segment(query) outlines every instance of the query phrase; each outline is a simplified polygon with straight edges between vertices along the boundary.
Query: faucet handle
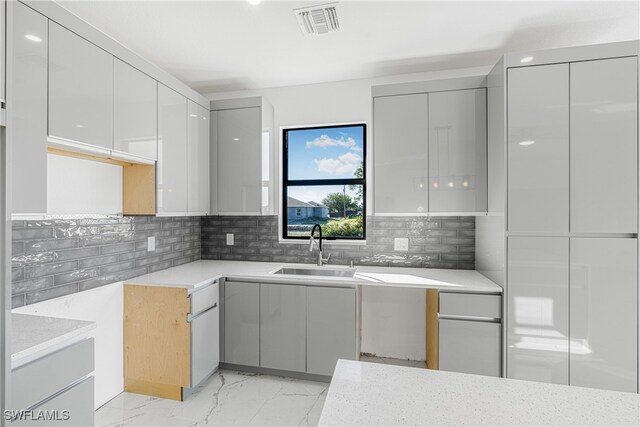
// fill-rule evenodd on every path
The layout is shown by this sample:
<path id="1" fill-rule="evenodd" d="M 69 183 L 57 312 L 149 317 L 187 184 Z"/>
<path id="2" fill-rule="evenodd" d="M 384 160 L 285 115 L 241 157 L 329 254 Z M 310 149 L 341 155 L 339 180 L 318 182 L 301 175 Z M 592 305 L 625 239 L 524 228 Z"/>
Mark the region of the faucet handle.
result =
<path id="1" fill-rule="evenodd" d="M 325 263 L 328 263 L 331 257 L 331 254 L 328 254 L 328 256 L 322 260 L 324 264 Z"/>

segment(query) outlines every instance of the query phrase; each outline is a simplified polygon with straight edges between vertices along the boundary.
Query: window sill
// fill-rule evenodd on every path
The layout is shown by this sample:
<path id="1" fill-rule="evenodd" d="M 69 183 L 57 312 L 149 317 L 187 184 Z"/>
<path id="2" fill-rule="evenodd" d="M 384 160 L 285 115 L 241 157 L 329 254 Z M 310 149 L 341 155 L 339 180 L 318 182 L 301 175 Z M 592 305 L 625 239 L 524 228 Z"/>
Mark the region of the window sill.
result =
<path id="1" fill-rule="evenodd" d="M 365 240 L 327 240 L 323 239 L 323 246 L 331 247 L 346 246 L 365 246 L 368 242 Z M 307 239 L 292 240 L 284 239 L 280 238 L 278 243 L 288 245 L 286 244 L 299 245 L 309 245 L 309 240 Z M 318 240 L 316 237 L 316 241 Z"/>

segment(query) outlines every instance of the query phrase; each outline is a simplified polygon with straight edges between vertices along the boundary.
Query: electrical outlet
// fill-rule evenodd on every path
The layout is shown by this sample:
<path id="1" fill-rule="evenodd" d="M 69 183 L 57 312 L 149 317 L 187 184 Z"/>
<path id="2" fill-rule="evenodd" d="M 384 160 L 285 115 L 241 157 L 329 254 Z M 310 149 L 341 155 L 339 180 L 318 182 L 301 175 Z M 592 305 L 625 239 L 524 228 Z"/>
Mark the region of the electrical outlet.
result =
<path id="1" fill-rule="evenodd" d="M 234 245 L 234 234 L 232 233 L 227 233 L 226 236 L 226 244 L 229 245 Z"/>
<path id="2" fill-rule="evenodd" d="M 394 250 L 397 251 L 408 251 L 408 238 L 395 238 L 394 241 Z"/>
<path id="3" fill-rule="evenodd" d="M 152 237 L 148 237 L 147 249 L 149 252 L 154 251 L 155 251 L 155 236 L 150 236 Z"/>

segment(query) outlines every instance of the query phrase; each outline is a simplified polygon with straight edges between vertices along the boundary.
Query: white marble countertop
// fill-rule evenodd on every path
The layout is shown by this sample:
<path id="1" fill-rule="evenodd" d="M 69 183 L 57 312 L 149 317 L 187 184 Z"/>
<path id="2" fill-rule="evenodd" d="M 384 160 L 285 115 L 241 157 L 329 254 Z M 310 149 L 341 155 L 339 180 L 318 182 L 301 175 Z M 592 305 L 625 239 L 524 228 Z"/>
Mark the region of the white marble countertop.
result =
<path id="1" fill-rule="evenodd" d="M 41 354 L 48 350 L 53 351 L 68 342 L 84 335 L 97 327 L 95 322 L 38 316 L 13 313 L 11 317 L 11 361 L 13 369 L 31 359 L 36 355 Z"/>
<path id="2" fill-rule="evenodd" d="M 272 273 L 284 266 L 303 268 L 346 269 L 348 267 L 329 265 L 322 267 L 306 264 L 288 264 L 260 262 L 201 260 L 124 281 L 126 284 L 152 286 L 179 287 L 187 288 L 190 293 L 223 277 L 229 280 L 240 280 L 285 283 L 299 283 L 350 287 L 361 286 L 393 286 L 415 288 L 427 288 L 453 292 L 496 293 L 502 293 L 502 288 L 475 270 L 435 269 L 421 268 L 358 266 L 354 278 L 302 276 L 276 274 Z"/>
<path id="3" fill-rule="evenodd" d="M 477 426 L 534 425 L 640 425 L 640 395 L 585 388 L 507 379 L 353 361 L 339 360 L 334 373 L 319 422 L 319 426 L 396 426 L 419 425 L 424 426 L 473 425 Z"/>

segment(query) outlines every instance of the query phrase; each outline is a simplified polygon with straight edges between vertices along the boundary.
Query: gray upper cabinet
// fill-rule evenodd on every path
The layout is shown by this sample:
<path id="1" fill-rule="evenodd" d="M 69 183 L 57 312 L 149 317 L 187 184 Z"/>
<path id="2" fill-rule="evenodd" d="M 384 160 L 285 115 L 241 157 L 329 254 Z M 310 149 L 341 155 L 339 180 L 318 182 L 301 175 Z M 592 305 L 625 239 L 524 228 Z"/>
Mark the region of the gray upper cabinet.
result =
<path id="1" fill-rule="evenodd" d="M 167 87 L 159 83 L 158 88 L 158 152 L 157 175 L 157 214 L 171 215 L 187 213 L 187 98 Z"/>
<path id="2" fill-rule="evenodd" d="M 52 21 L 49 22 L 49 136 L 110 150 L 113 146 L 113 56 L 90 42 Z"/>
<path id="3" fill-rule="evenodd" d="M 157 100 L 157 81 L 119 59 L 114 58 L 114 150 L 119 152 L 152 160 L 157 160 L 157 137 L 158 129 Z"/>
<path id="4" fill-rule="evenodd" d="M 307 288 L 304 286 L 272 284 L 260 284 L 260 367 L 291 371 L 304 372 L 306 364 L 306 296 Z"/>
<path id="5" fill-rule="evenodd" d="M 6 42 L 6 0 L 0 0 L 0 102 L 3 103 L 6 101 L 6 60 L 5 62 L 6 54 L 5 50 Z"/>
<path id="6" fill-rule="evenodd" d="M 260 283 L 235 282 L 229 281 L 224 283 L 224 362 L 232 364 L 251 366 L 260 366 Z"/>
<path id="7" fill-rule="evenodd" d="M 262 152 L 261 139 L 262 120 L 260 107 L 250 107 L 224 110 L 218 111 L 218 132 L 217 136 L 218 150 L 218 199 L 217 204 L 219 214 L 249 214 L 260 215 L 262 210 L 261 206 L 262 194 L 261 184 L 262 180 L 261 170 L 262 166 L 261 156 Z"/>
<path id="8" fill-rule="evenodd" d="M 637 162 L 638 131 L 637 88 L 638 84 L 637 57 L 620 58 L 570 63 L 571 82 L 570 95 L 571 114 L 570 123 L 571 149 L 570 153 L 571 211 L 571 232 L 596 233 L 636 233 L 638 229 L 638 179 Z"/>
<path id="9" fill-rule="evenodd" d="M 638 266 L 637 239 L 615 238 L 572 238 L 570 242 L 570 336 L 570 385 L 601 388 L 632 393 L 637 393 L 638 332 L 637 323 L 638 317 L 638 291 L 637 278 Z"/>
<path id="10" fill-rule="evenodd" d="M 427 156 L 428 148 L 427 139 L 428 135 L 427 116 L 427 94 L 412 94 L 374 98 L 374 174 L 374 210 L 376 214 L 413 213 L 427 213 L 429 208 L 428 185 L 428 161 Z"/>
<path id="11" fill-rule="evenodd" d="M 569 232 L 569 64 L 564 64 L 508 69 L 508 232 Z"/>
<path id="12" fill-rule="evenodd" d="M 428 121 L 429 125 L 429 211 L 435 213 L 458 212 L 487 212 L 487 177 L 486 88 L 472 89 L 429 93 Z"/>
<path id="13" fill-rule="evenodd" d="M 209 119 L 210 123 L 210 136 L 209 140 L 210 144 L 209 149 L 209 208 L 208 213 L 215 216 L 218 212 L 218 111 L 210 111 Z"/>
<path id="14" fill-rule="evenodd" d="M 13 68 L 12 79 L 13 99 L 10 129 L 7 131 L 12 135 L 13 145 L 12 171 L 13 175 L 12 214 L 27 214 L 44 215 L 47 211 L 47 67 L 48 19 L 20 2 L 13 2 L 13 45 L 11 51 L 13 55 Z"/>
<path id="15" fill-rule="evenodd" d="M 356 346 L 356 290 L 352 289 L 309 286 L 307 290 L 306 309 L 306 333 L 307 337 L 306 352 L 306 363 L 307 373 L 329 376 L 333 374 L 338 359 L 357 360 L 358 356 Z"/>
<path id="16" fill-rule="evenodd" d="M 187 154 L 188 192 L 188 201 L 187 205 L 189 214 L 206 214 L 209 210 L 209 188 L 210 182 L 209 169 L 210 147 L 209 134 L 210 130 L 209 119 L 209 111 L 189 99 L 188 104 L 188 131 Z"/>

